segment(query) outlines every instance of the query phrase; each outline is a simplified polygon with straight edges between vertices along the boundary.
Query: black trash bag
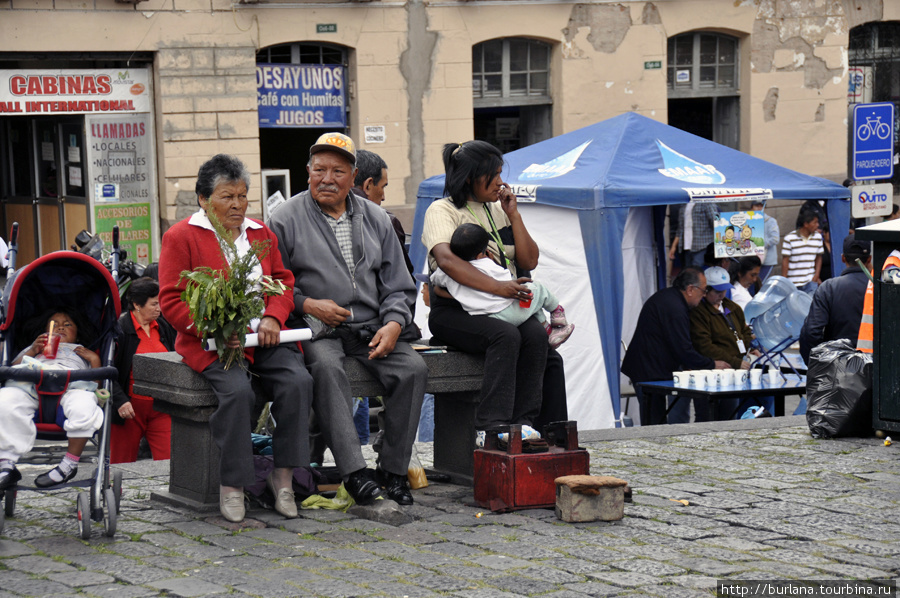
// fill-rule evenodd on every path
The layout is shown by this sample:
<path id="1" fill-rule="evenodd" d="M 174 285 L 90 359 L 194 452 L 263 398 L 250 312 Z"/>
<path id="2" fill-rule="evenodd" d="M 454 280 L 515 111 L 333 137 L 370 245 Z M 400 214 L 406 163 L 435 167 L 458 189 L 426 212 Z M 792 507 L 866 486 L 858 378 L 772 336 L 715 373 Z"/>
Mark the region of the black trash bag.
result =
<path id="1" fill-rule="evenodd" d="M 809 368 L 807 374 L 807 422 L 813 438 L 826 438 L 856 436 L 870 436 L 873 430 L 872 415 L 873 360 L 871 354 L 856 351 L 847 339 L 840 339 L 820 344 L 811 350 Z"/>

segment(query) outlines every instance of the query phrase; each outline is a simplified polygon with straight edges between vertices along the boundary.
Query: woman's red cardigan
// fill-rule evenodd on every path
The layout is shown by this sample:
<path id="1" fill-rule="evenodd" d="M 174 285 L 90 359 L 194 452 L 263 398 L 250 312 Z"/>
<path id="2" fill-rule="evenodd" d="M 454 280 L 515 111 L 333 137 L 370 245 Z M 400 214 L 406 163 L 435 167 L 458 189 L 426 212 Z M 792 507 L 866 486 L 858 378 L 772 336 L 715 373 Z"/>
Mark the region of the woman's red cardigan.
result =
<path id="1" fill-rule="evenodd" d="M 177 332 L 175 350 L 192 369 L 200 373 L 219 357 L 216 352 L 204 350 L 187 306 L 180 298 L 185 282 L 179 283 L 181 271 L 189 271 L 199 266 L 207 266 L 217 269 L 224 269 L 226 265 L 214 232 L 188 223 L 188 218 L 174 225 L 163 235 L 159 264 L 160 292 L 160 304 L 163 315 Z M 264 224 L 261 229 L 247 228 L 249 243 L 260 240 L 270 240 L 271 244 L 267 255 L 261 262 L 263 273 L 281 281 L 288 288 L 282 295 L 266 297 L 264 316 L 274 317 L 284 330 L 284 323 L 294 307 L 293 295 L 294 277 L 292 272 L 284 267 L 275 236 Z M 253 348 L 244 350 L 249 361 L 253 361 Z"/>

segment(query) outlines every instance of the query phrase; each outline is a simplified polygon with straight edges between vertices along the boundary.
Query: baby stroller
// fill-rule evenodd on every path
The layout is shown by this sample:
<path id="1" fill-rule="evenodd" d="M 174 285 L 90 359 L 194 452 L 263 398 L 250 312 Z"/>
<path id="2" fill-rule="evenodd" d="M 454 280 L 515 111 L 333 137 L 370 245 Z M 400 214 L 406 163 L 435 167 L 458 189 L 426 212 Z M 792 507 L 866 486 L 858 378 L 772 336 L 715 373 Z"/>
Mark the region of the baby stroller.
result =
<path id="1" fill-rule="evenodd" d="M 35 418 L 39 439 L 66 439 L 59 400 L 71 382 L 78 380 L 103 380 L 97 395 L 101 400 L 109 395 L 111 380 L 116 378 L 118 370 L 110 365 L 113 361 L 117 322 L 121 307 L 115 277 L 101 263 L 86 255 L 70 251 L 58 251 L 41 257 L 15 272 L 18 224 L 13 224 L 10 242 L 8 278 L 0 304 L 0 381 L 21 381 L 35 383 L 39 397 L 39 405 Z M 97 328 L 96 340 L 87 347 L 100 355 L 102 367 L 97 369 L 73 370 L 34 370 L 9 367 L 20 351 L 32 343 L 25 325 L 43 312 L 58 306 L 72 306 Z M 77 498 L 77 517 L 81 539 L 90 539 L 92 521 L 103 521 L 106 535 L 112 538 L 116 530 L 122 484 L 121 472 L 115 472 L 110 483 L 109 450 L 111 401 L 107 400 L 103 406 L 104 423 L 98 432 L 98 462 L 90 492 L 79 492 Z M 4 517 L 13 515 L 17 488 L 13 487 L 4 492 L 5 505 L 0 516 L 0 532 L 3 527 Z M 113 270 L 118 266 L 118 229 L 114 233 Z"/>

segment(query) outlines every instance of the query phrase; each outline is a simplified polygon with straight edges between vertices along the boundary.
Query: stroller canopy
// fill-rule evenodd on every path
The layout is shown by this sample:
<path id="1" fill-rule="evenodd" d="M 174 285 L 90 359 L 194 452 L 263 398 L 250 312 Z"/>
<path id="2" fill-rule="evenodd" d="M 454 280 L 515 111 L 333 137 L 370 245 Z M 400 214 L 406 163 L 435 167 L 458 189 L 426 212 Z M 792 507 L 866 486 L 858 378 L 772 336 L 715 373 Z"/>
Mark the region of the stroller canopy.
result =
<path id="1" fill-rule="evenodd" d="M 97 336 L 94 341 L 104 339 L 114 330 L 121 310 L 118 288 L 109 271 L 94 258 L 73 251 L 58 251 L 41 257 L 14 273 L 3 290 L 0 330 L 4 338 L 12 337 L 15 352 L 34 340 L 22 338 L 24 325 L 46 311 L 58 307 L 64 307 L 75 310 L 96 328 Z M 21 322 L 15 327 L 14 322 Z"/>

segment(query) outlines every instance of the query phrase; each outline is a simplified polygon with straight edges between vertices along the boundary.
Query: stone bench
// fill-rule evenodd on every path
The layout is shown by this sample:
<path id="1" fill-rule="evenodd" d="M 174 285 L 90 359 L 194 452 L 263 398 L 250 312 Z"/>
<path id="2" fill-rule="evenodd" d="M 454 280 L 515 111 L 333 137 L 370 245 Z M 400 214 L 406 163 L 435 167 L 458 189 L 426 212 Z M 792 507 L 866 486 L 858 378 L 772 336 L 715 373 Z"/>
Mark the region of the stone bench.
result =
<path id="1" fill-rule="evenodd" d="M 217 406 L 217 401 L 205 379 L 182 362 L 178 353 L 136 354 L 133 363 L 134 392 L 154 398 L 154 410 L 169 414 L 172 418 L 170 473 L 168 492 L 154 492 L 152 497 L 158 500 L 199 510 L 217 510 L 219 489 L 219 451 L 212 438 L 208 423 Z M 435 395 L 434 472 L 448 475 L 453 482 L 472 486 L 474 434 L 474 416 L 483 375 L 483 360 L 481 356 L 452 351 L 445 353 L 426 353 L 422 355 L 429 370 L 426 391 Z M 385 393 L 383 386 L 355 359 L 347 358 L 344 363 L 353 396 L 379 396 Z"/>

